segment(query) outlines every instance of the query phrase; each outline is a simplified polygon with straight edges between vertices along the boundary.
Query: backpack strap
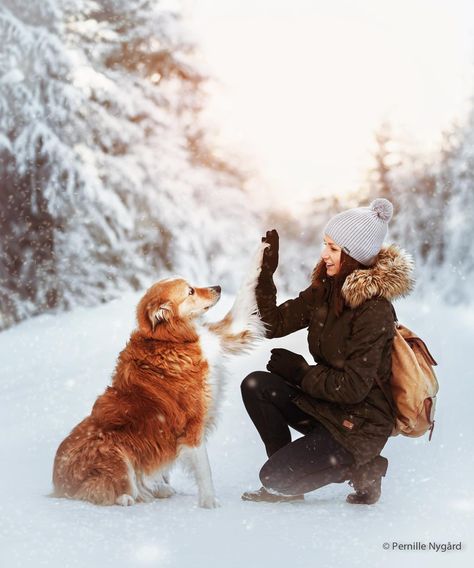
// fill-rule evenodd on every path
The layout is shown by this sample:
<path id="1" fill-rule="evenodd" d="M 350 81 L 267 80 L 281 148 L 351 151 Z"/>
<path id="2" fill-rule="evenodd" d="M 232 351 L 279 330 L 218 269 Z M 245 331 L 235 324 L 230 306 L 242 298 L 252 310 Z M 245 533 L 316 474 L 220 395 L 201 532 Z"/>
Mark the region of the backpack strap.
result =
<path id="1" fill-rule="evenodd" d="M 393 397 L 388 395 L 386 388 L 387 385 L 384 385 L 378 376 L 375 376 L 375 381 L 385 397 L 390 407 L 394 418 L 394 422 L 396 422 L 396 418 L 398 414 L 398 411 L 393 400 Z M 391 306 L 394 319 L 395 328 L 398 323 L 398 318 L 395 310 L 392 303 Z"/>
<path id="2" fill-rule="evenodd" d="M 394 321 L 395 325 L 397 325 L 399 320 L 398 319 L 395 309 L 393 305 L 394 304 L 391 304 L 392 312 L 394 317 Z"/>

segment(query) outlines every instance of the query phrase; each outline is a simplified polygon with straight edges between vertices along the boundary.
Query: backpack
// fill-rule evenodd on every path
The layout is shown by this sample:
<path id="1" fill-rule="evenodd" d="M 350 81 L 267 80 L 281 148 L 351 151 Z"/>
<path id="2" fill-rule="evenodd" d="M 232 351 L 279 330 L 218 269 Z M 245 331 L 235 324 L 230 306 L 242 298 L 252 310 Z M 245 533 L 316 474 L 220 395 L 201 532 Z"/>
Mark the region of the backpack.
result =
<path id="1" fill-rule="evenodd" d="M 400 434 L 410 437 L 418 437 L 430 430 L 429 441 L 431 439 L 435 423 L 434 418 L 436 399 L 439 387 L 436 375 L 433 369 L 437 364 L 428 349 L 424 341 L 409 329 L 398 322 L 395 311 L 395 331 L 392 354 L 392 372 L 390 384 L 393 403 L 387 396 L 395 416 L 395 423 L 392 433 L 392 437 Z"/>

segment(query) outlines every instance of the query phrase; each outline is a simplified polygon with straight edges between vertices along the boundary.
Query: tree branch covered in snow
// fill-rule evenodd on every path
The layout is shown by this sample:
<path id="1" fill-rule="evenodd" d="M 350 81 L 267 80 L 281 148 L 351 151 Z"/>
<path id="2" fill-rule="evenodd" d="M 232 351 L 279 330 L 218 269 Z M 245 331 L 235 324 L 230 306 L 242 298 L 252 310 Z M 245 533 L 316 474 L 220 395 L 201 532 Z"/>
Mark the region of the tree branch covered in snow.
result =
<path id="1" fill-rule="evenodd" d="M 49 0 L 39 3 L 22 0 L 8 0 L 0 2 L 0 34 L 3 40 L 0 56 L 0 328 L 44 310 L 105 301 L 128 289 L 142 287 L 174 270 L 189 278 L 210 279 L 232 289 L 243 253 L 250 250 L 257 234 L 256 217 L 247 204 L 243 177 L 233 167 L 208 159 L 211 154 L 200 134 L 199 113 L 203 103 L 200 87 L 206 76 L 193 62 L 193 48 L 182 32 L 179 14 L 155 0 L 113 0 L 91 1 Z M 224 254 L 230 262 L 221 261 Z"/>

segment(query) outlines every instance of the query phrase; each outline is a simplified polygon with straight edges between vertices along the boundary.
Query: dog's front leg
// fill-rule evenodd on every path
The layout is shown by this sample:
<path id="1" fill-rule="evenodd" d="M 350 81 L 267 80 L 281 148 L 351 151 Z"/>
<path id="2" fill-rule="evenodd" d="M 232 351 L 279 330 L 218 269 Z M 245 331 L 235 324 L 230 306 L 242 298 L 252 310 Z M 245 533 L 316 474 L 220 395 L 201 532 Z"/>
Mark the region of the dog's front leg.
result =
<path id="1" fill-rule="evenodd" d="M 261 268 L 263 253 L 268 244 L 262 243 L 259 247 L 255 255 L 250 268 L 238 291 L 234 302 L 230 310 L 222 320 L 218 322 L 207 324 L 210 330 L 224 338 L 223 348 L 232 352 L 243 350 L 257 340 L 265 338 L 265 327 L 258 314 L 258 309 L 255 292 Z"/>
<path id="2" fill-rule="evenodd" d="M 214 508 L 219 506 L 219 502 L 216 500 L 211 471 L 205 442 L 202 442 L 199 446 L 193 447 L 188 447 L 185 452 L 185 457 L 192 469 L 197 483 L 199 496 L 199 506 L 205 508 Z"/>
<path id="3" fill-rule="evenodd" d="M 231 332 L 236 333 L 247 331 L 251 331 L 254 338 L 262 338 L 265 336 L 264 327 L 258 315 L 257 303 L 255 293 L 256 288 L 261 269 L 264 249 L 269 245 L 262 243 L 258 248 L 253 258 L 248 271 L 238 291 L 234 302 L 229 314 L 231 322 Z"/>

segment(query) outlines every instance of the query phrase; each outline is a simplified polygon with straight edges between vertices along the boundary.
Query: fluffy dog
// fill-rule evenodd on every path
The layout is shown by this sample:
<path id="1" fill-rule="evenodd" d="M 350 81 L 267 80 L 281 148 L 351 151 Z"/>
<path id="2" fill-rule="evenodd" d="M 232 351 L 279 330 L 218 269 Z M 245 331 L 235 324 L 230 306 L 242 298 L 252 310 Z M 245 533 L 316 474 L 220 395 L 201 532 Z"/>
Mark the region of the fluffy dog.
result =
<path id="1" fill-rule="evenodd" d="M 178 459 L 193 470 L 197 482 L 200 506 L 210 508 L 217 506 L 205 443 L 206 436 L 214 424 L 223 386 L 225 355 L 244 351 L 264 336 L 264 329 L 257 313 L 255 287 L 260 269 L 263 248 L 262 244 L 248 278 L 244 282 L 230 311 L 220 322 L 204 323 L 199 318 L 220 299 L 220 287 L 196 288 L 180 278 L 163 280 L 153 285 L 144 295 L 137 307 L 137 327 L 118 359 L 111 385 L 96 401 L 89 416 L 77 425 L 59 447 L 54 461 L 53 480 L 55 496 L 86 500 L 99 505 L 130 505 L 136 502 L 168 497 L 175 492 L 169 484 L 169 470 Z"/>

